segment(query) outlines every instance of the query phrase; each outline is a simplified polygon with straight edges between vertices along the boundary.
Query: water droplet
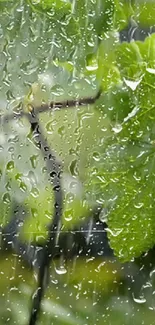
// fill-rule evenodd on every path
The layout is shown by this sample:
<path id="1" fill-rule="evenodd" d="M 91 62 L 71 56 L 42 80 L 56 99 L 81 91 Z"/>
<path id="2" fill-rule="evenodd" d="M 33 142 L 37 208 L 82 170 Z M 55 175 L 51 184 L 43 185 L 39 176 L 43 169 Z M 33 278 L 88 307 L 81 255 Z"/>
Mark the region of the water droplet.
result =
<path id="1" fill-rule="evenodd" d="M 30 157 L 30 161 L 33 169 L 34 168 L 35 169 L 37 167 L 38 155 L 34 155 Z"/>
<path id="2" fill-rule="evenodd" d="M 9 153 L 13 153 L 14 151 L 14 147 L 9 147 L 8 150 Z"/>
<path id="3" fill-rule="evenodd" d="M 58 275 L 62 275 L 67 273 L 67 271 L 65 267 L 63 266 L 59 266 L 61 267 L 55 267 L 55 270 Z"/>
<path id="4" fill-rule="evenodd" d="M 10 161 L 8 162 L 6 167 L 7 171 L 12 171 L 14 168 L 14 161 Z"/>
<path id="5" fill-rule="evenodd" d="M 61 138 L 65 133 L 65 128 L 66 127 L 62 126 L 58 128 L 58 134 L 60 134 Z"/>
<path id="6" fill-rule="evenodd" d="M 9 193 L 6 193 L 4 194 L 2 199 L 5 204 L 7 204 L 11 202 L 11 198 Z"/>
<path id="7" fill-rule="evenodd" d="M 64 94 L 64 89 L 59 85 L 54 85 L 51 89 L 51 93 L 56 96 L 60 96 Z"/>
<path id="8" fill-rule="evenodd" d="M 10 182 L 7 182 L 6 186 L 5 187 L 7 191 L 10 191 L 11 190 L 11 186 Z"/>
<path id="9" fill-rule="evenodd" d="M 100 213 L 99 217 L 100 221 L 104 223 L 105 222 L 107 222 L 108 213 L 108 209 L 107 208 L 103 208 Z"/>
<path id="10" fill-rule="evenodd" d="M 53 191 L 59 192 L 60 190 L 60 186 L 58 185 L 53 187 Z"/>
<path id="11" fill-rule="evenodd" d="M 35 208 L 31 208 L 31 211 L 32 217 L 37 218 L 38 216 L 38 210 Z"/>
<path id="12" fill-rule="evenodd" d="M 123 230 L 122 228 L 120 229 L 116 229 L 115 227 L 115 230 L 111 230 L 110 228 L 106 228 L 106 231 L 110 233 L 112 236 L 116 237 L 120 235 Z"/>
<path id="13" fill-rule="evenodd" d="M 39 190 L 37 188 L 33 187 L 30 193 L 34 198 L 38 197 L 39 195 Z"/>
<path id="14" fill-rule="evenodd" d="M 139 175 L 138 177 L 136 173 L 134 173 L 133 176 L 136 181 L 140 181 L 141 179 L 141 177 Z"/>
<path id="15" fill-rule="evenodd" d="M 124 122 L 126 122 L 130 119 L 136 115 L 139 110 L 139 107 L 134 107 L 134 109 L 128 114 L 126 118 L 124 118 Z"/>
<path id="16" fill-rule="evenodd" d="M 13 143 L 11 144 L 16 143 L 19 141 L 19 138 L 16 134 L 15 136 L 14 135 L 10 136 L 10 137 L 8 141 L 8 143 Z"/>
<path id="17" fill-rule="evenodd" d="M 11 90 L 10 89 L 6 92 L 6 96 L 8 101 L 12 100 L 16 99 L 15 98 Z"/>
<path id="18" fill-rule="evenodd" d="M 150 278 L 155 277 L 155 269 L 151 271 L 150 274 Z"/>
<path id="19" fill-rule="evenodd" d="M 53 128 L 53 121 L 49 121 L 46 125 L 46 129 L 48 134 L 52 134 L 54 129 Z"/>
<path id="20" fill-rule="evenodd" d="M 72 220 L 73 214 L 73 210 L 71 209 L 69 209 L 65 211 L 64 216 L 65 220 L 68 222 Z"/>
<path id="21" fill-rule="evenodd" d="M 21 173 L 17 173 L 15 176 L 15 180 L 18 180 L 16 181 L 21 182 L 22 178 L 22 174 Z"/>
<path id="22" fill-rule="evenodd" d="M 93 159 L 98 162 L 99 160 L 100 162 L 100 154 L 97 152 L 93 152 Z"/>
<path id="23" fill-rule="evenodd" d="M 133 296 L 133 300 L 137 303 L 139 304 L 143 304 L 147 301 L 146 300 L 144 297 L 136 298 Z"/>
<path id="24" fill-rule="evenodd" d="M 135 91 L 137 87 L 140 83 L 142 79 L 142 78 L 143 77 L 139 78 L 140 79 L 136 81 L 130 80 L 126 80 L 128 79 L 124 78 L 124 81 L 127 86 L 134 91 Z"/>
<path id="25" fill-rule="evenodd" d="M 152 74 L 155 74 L 155 69 L 151 68 L 146 68 L 146 71 Z"/>
<path id="26" fill-rule="evenodd" d="M 144 203 L 137 203 L 139 204 L 135 204 L 134 207 L 138 209 L 139 209 L 144 206 Z"/>
<path id="27" fill-rule="evenodd" d="M 76 161 L 76 159 L 72 161 L 69 167 L 69 171 L 70 170 L 72 176 L 78 176 L 77 159 Z"/>
<path id="28" fill-rule="evenodd" d="M 26 184 L 22 181 L 20 183 L 20 187 L 19 185 L 20 189 L 24 192 L 26 192 L 27 188 Z"/>
<path id="29" fill-rule="evenodd" d="M 32 59 L 34 60 L 30 59 L 28 60 L 23 62 L 20 66 L 20 70 L 26 75 L 30 75 L 38 70 L 38 60 L 34 58 Z"/>
<path id="30" fill-rule="evenodd" d="M 137 220 L 137 216 L 135 215 L 133 216 L 132 217 L 132 221 L 133 221 Z"/>
<path id="31" fill-rule="evenodd" d="M 117 124 L 111 129 L 116 133 L 120 133 L 122 130 L 122 125 L 121 124 Z"/>
<path id="32" fill-rule="evenodd" d="M 86 67 L 87 71 L 94 71 L 98 69 L 98 65 L 97 62 L 91 62 L 91 65 L 87 65 Z"/>
<path id="33" fill-rule="evenodd" d="M 48 211 L 46 209 L 45 213 L 45 217 L 50 220 L 52 219 L 52 214 Z"/>

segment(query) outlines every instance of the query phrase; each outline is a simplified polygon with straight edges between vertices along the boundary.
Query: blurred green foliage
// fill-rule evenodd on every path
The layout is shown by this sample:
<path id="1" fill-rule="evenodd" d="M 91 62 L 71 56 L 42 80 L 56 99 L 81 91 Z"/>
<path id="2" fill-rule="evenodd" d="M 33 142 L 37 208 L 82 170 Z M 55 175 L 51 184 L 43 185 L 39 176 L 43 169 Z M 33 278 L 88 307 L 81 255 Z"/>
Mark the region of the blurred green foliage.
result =
<path id="1" fill-rule="evenodd" d="M 21 102 L 26 110 L 28 102 L 37 105 L 44 101 L 69 99 L 95 95 L 99 85 L 103 90 L 103 94 L 96 104 L 90 107 L 75 108 L 41 114 L 40 121 L 49 143 L 59 159 L 62 161 L 64 172 L 62 179 L 64 194 L 63 224 L 65 228 L 69 229 L 79 222 L 79 218 L 85 218 L 96 203 L 108 211 L 106 218 L 110 243 L 116 254 L 122 261 L 128 261 L 155 245 L 154 200 L 154 184 L 155 180 L 154 159 L 154 113 L 155 39 L 154 35 L 147 38 L 144 43 L 140 41 L 120 44 L 118 32 L 127 25 L 130 17 L 144 24 L 154 24 L 154 6 L 148 2 L 134 1 L 129 2 L 113 0 L 103 1 L 58 1 L 0 1 L 1 38 L 0 51 L 1 72 L 0 77 L 1 86 L 0 103 L 1 116 L 21 109 Z M 13 204 L 24 204 L 27 216 L 21 235 L 22 239 L 42 242 L 46 237 L 48 224 L 51 220 L 53 203 L 52 191 L 46 172 L 44 160 L 40 152 L 34 145 L 30 135 L 29 123 L 23 119 L 17 123 L 11 122 L 7 125 L 1 125 L 0 149 L 3 153 L 0 158 L 0 191 L 1 225 L 7 224 L 11 217 Z M 77 275 L 80 287 L 81 281 L 81 274 L 85 268 L 85 262 L 81 262 L 78 274 L 74 272 L 73 283 Z M 96 293 L 101 284 L 105 287 L 104 271 L 95 286 Z M 100 319 L 98 323 L 103 324 L 102 307 L 99 306 Z M 95 282 L 92 270 L 88 281 Z M 81 313 L 86 317 L 83 307 Z M 90 310 L 89 317 L 93 317 Z M 74 317 L 74 323 L 78 320 Z M 139 320 L 135 324 L 141 324 Z M 83 318 L 80 323 L 84 323 Z"/>

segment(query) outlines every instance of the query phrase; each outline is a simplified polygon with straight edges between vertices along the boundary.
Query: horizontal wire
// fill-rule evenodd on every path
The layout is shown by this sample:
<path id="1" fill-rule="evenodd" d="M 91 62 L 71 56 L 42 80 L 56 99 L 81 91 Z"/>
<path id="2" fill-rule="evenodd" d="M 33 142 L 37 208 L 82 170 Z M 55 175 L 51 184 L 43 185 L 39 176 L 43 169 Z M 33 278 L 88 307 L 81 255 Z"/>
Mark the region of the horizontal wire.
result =
<path id="1" fill-rule="evenodd" d="M 70 231 L 68 230 L 69 231 L 65 230 L 64 231 L 62 230 L 58 231 L 58 233 L 100 233 L 107 232 L 106 229 L 102 229 L 104 230 L 90 230 L 92 231 L 86 230 L 88 231 L 82 230 L 74 230 L 76 231 L 72 230 Z M 25 232 L 24 230 L 24 234 L 35 234 L 39 236 L 41 235 L 45 235 L 45 232 L 39 233 L 39 235 L 37 232 Z M 57 231 L 53 231 L 55 230 L 49 232 L 47 229 L 48 234 L 51 233 L 57 233 Z M 6 233 L 3 235 L 8 235 L 11 233 Z"/>

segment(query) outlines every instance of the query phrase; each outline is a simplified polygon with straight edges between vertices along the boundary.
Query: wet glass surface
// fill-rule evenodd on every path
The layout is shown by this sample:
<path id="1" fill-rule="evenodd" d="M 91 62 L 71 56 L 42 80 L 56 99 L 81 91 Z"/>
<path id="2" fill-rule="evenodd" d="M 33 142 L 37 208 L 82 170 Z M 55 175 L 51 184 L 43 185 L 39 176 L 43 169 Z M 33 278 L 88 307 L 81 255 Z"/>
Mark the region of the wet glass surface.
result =
<path id="1" fill-rule="evenodd" d="M 61 325 L 78 324 L 84 325 L 105 324 L 154 324 L 155 293 L 154 274 L 154 259 L 155 229 L 154 225 L 155 143 L 154 111 L 155 51 L 155 4 L 151 1 L 120 1 L 114 0 L 96 1 L 70 0 L 15 1 L 0 1 L 0 239 L 0 324 L 57 324 Z"/>

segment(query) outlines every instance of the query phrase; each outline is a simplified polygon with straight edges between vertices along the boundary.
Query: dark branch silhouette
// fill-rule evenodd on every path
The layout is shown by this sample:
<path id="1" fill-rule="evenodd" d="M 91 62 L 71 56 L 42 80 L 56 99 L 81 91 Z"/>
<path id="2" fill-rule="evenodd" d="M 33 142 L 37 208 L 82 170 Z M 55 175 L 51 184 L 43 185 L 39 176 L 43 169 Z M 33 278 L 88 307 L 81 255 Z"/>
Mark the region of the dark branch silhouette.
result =
<path id="1" fill-rule="evenodd" d="M 63 200 L 63 196 L 61 186 L 61 167 L 54 154 L 48 145 L 47 141 L 42 132 L 38 117 L 37 117 L 33 111 L 29 120 L 31 124 L 31 128 L 33 135 L 33 139 L 36 145 L 41 151 L 45 161 L 48 174 L 53 188 L 55 199 L 55 203 L 54 205 L 55 209 L 53 218 L 49 227 L 48 237 L 45 244 L 43 248 L 42 261 L 38 273 L 38 286 L 36 291 L 34 295 L 33 302 L 32 311 L 31 313 L 29 325 L 34 325 L 36 322 L 38 314 L 40 310 L 41 301 L 45 291 L 46 287 L 48 271 L 50 262 L 55 254 L 55 249 L 58 233 L 60 227 L 62 211 Z"/>
<path id="2" fill-rule="evenodd" d="M 31 127 L 32 138 L 35 145 L 41 150 L 46 166 L 54 194 L 55 200 L 54 209 L 54 213 L 53 217 L 49 226 L 48 236 L 46 241 L 42 249 L 41 257 L 41 262 L 39 266 L 38 277 L 38 283 L 36 291 L 33 298 L 33 303 L 30 318 L 29 325 L 35 325 L 37 320 L 41 305 L 41 301 L 43 297 L 46 288 L 48 276 L 49 266 L 51 261 L 56 253 L 56 246 L 58 238 L 58 234 L 60 229 L 61 223 L 61 219 L 63 203 L 63 195 L 61 185 L 61 177 L 62 169 L 60 163 L 56 158 L 53 152 L 49 146 L 46 138 L 43 134 L 39 121 L 38 114 L 47 111 L 60 109 L 73 107 L 77 107 L 95 103 L 102 93 L 101 88 L 95 97 L 84 98 L 77 100 L 69 100 L 61 102 L 52 102 L 49 104 L 43 104 L 39 107 L 35 107 L 29 106 L 29 112 L 25 112 L 21 110 L 18 112 L 2 116 L 0 116 L 0 121 L 2 124 L 6 124 L 13 120 L 17 120 L 23 117 L 26 117 L 30 123 Z M 13 232 L 17 231 L 18 227 L 13 225 L 13 221 L 11 221 Z M 22 251 L 26 252 L 25 243 L 22 247 Z M 10 236 L 5 236 L 7 242 L 8 237 L 10 241 Z M 33 249 L 33 256 L 35 252 L 35 249 Z M 9 230 L 9 224 L 6 229 Z"/>
<path id="3" fill-rule="evenodd" d="M 18 112 L 13 113 L 5 115 L 0 115 L 0 122 L 4 123 L 4 124 L 14 120 L 18 120 L 20 118 L 25 117 L 30 120 L 29 121 L 33 120 L 32 114 L 31 116 L 32 111 L 35 112 L 35 115 L 52 110 L 52 111 L 57 110 L 63 109 L 88 105 L 92 105 L 93 104 L 98 100 L 102 93 L 102 89 L 99 89 L 99 90 L 95 96 L 93 97 L 89 97 L 78 99 L 73 100 L 75 99 L 60 102 L 56 102 L 52 101 L 51 103 L 47 104 L 41 104 L 41 105 L 37 107 L 31 107 L 33 106 L 29 105 L 29 112 L 25 112 L 21 110 Z"/>
<path id="4" fill-rule="evenodd" d="M 38 108 L 33 109 L 30 115 L 27 116 L 31 125 L 31 129 L 33 133 L 35 143 L 41 151 L 43 156 L 46 163 L 47 171 L 50 176 L 53 186 L 53 190 L 55 195 L 55 210 L 53 219 L 49 227 L 49 232 L 48 237 L 43 249 L 43 257 L 41 265 L 39 269 L 38 280 L 38 286 L 34 296 L 32 310 L 29 325 L 35 325 L 40 309 L 41 301 L 45 291 L 47 282 L 47 277 L 50 263 L 55 253 L 55 249 L 58 232 L 60 227 L 62 211 L 63 199 L 60 176 L 61 172 L 61 168 L 55 157 L 55 156 L 49 147 L 47 141 L 44 136 L 39 123 L 38 114 L 54 108 L 58 108 L 61 109 L 65 107 L 71 107 L 84 105 L 88 104 L 92 104 L 99 98 L 101 94 L 101 90 L 100 89 L 95 97 L 80 99 L 78 102 L 73 100 L 64 102 L 58 103 L 51 102 L 49 106 L 47 105 L 43 105 Z"/>

